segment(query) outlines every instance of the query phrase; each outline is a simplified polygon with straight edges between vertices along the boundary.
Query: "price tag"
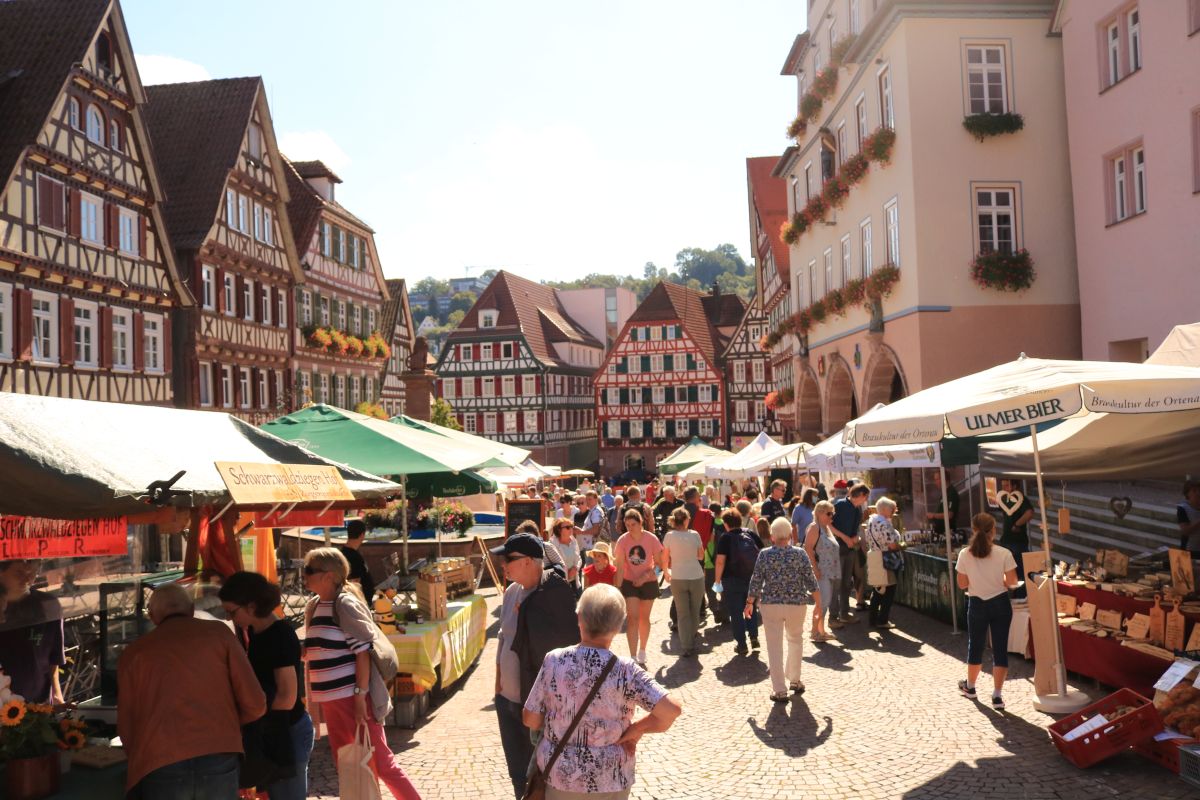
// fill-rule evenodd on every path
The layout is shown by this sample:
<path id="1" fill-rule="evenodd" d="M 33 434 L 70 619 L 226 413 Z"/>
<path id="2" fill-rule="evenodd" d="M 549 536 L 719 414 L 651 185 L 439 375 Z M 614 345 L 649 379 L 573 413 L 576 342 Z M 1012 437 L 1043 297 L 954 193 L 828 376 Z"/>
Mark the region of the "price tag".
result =
<path id="1" fill-rule="evenodd" d="M 1107 717 L 1098 714 L 1065 734 L 1062 738 L 1066 741 L 1072 741 L 1090 732 L 1099 728 L 1108 723 Z"/>
<path id="2" fill-rule="evenodd" d="M 1087 620 L 1095 620 L 1097 611 L 1097 608 L 1095 604 L 1089 602 L 1085 602 L 1080 606 L 1079 615 L 1080 619 Z"/>
<path id="3" fill-rule="evenodd" d="M 1182 681 L 1190 672 L 1193 668 L 1200 666 L 1200 662 L 1197 662 L 1185 659 L 1179 659 L 1174 662 L 1163 674 L 1153 686 L 1156 690 L 1169 691 Z"/>

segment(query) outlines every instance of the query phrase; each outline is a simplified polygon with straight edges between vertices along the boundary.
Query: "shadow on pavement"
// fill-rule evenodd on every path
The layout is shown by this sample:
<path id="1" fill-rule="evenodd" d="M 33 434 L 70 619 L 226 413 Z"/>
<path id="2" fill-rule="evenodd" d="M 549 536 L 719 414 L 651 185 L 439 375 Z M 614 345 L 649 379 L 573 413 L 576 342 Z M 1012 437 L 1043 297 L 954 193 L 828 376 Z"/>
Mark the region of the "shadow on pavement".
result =
<path id="1" fill-rule="evenodd" d="M 853 668 L 850 663 L 852 659 L 852 654 L 842 647 L 826 643 L 813 646 L 812 655 L 806 655 L 803 660 L 820 667 L 836 671 L 851 671 Z"/>
<path id="2" fill-rule="evenodd" d="M 721 682 L 727 686 L 741 686 L 754 684 L 764 681 L 769 675 L 767 664 L 755 654 L 744 656 L 736 655 L 722 666 L 715 667 L 714 673 Z"/>
<path id="3" fill-rule="evenodd" d="M 749 717 L 747 721 L 754 734 L 767 746 L 781 751 L 789 757 L 803 756 L 810 750 L 821 745 L 831 736 L 833 728 L 832 718 L 826 715 L 821 719 L 825 727 L 818 733 L 818 723 L 808 706 L 801 698 L 794 698 L 787 704 L 774 704 L 763 725 L 759 725 L 755 717 Z"/>
<path id="4" fill-rule="evenodd" d="M 655 674 L 655 680 L 668 689 L 675 689 L 697 680 L 701 675 L 703 668 L 698 658 L 685 658 L 681 657 L 673 660 L 668 666 L 659 668 Z"/>

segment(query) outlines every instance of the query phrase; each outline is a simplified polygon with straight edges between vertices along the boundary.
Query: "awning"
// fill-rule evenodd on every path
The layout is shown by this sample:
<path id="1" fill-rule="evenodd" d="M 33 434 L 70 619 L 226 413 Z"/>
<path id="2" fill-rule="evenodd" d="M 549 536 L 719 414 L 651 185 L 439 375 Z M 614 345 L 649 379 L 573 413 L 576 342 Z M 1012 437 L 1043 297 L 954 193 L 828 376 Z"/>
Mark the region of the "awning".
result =
<path id="1" fill-rule="evenodd" d="M 669 456 L 658 463 L 657 468 L 659 472 L 665 475 L 673 475 L 702 462 L 733 456 L 731 452 L 715 447 L 697 437 L 693 437 L 689 442 L 679 448 Z"/>

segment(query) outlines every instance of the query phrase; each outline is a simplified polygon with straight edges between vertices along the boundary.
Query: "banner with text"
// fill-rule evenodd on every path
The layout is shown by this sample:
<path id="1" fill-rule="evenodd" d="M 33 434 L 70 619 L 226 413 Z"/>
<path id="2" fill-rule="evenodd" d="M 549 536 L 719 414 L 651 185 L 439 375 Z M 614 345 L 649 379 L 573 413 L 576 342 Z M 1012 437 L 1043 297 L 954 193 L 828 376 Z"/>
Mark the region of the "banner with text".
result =
<path id="1" fill-rule="evenodd" d="M 70 520 L 15 516 L 0 517 L 0 560 L 121 555 L 128 553 L 127 531 L 128 527 L 126 518 Z"/>
<path id="2" fill-rule="evenodd" d="M 239 505 L 270 505 L 281 503 L 352 501 L 354 497 L 335 466 L 215 462 L 216 467 L 221 475 L 235 503 Z"/>

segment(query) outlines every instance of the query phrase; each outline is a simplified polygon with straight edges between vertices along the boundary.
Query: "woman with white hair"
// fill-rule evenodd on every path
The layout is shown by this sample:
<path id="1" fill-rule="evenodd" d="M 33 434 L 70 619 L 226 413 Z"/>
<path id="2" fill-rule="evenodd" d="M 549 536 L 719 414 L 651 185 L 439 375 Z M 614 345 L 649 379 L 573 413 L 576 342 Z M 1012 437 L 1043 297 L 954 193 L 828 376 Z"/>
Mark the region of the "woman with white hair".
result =
<path id="1" fill-rule="evenodd" d="M 625 597 L 612 585 L 600 584 L 587 588 L 576 604 L 581 644 L 549 651 L 524 706 L 523 720 L 528 729 L 544 731 L 535 753 L 535 763 L 546 781 L 546 800 L 573 800 L 586 797 L 595 800 L 625 800 L 633 786 L 635 746 L 643 734 L 666 731 L 682 711 L 680 704 L 631 659 L 618 657 L 610 648 L 626 617 Z M 639 706 L 650 713 L 633 723 L 634 706 Z"/>
<path id="2" fill-rule="evenodd" d="M 882 575 L 877 577 L 867 576 L 873 590 L 869 608 L 869 621 L 872 626 L 881 629 L 890 629 L 896 627 L 889 619 L 891 608 L 897 588 L 897 573 L 903 569 L 903 559 L 900 553 L 900 536 L 890 520 L 896 510 L 896 503 L 888 497 L 880 497 L 875 504 L 876 512 L 868 521 L 865 538 L 869 551 L 879 551 L 884 569 Z M 874 558 L 869 554 L 869 562 Z"/>
<path id="3" fill-rule="evenodd" d="M 768 663 L 772 686 L 771 699 L 779 704 L 788 700 L 787 687 L 795 694 L 802 694 L 805 689 L 801 676 L 804 625 L 810 603 L 821 604 L 821 595 L 811 561 L 803 549 L 791 545 L 792 529 L 789 519 L 780 516 L 772 522 L 770 528 L 771 547 L 760 551 L 750 582 L 749 594 L 743 614 L 750 616 L 754 610 L 754 603 L 758 599 L 767 642 Z M 785 631 L 788 643 L 786 664 L 783 657 L 783 639 Z"/>

